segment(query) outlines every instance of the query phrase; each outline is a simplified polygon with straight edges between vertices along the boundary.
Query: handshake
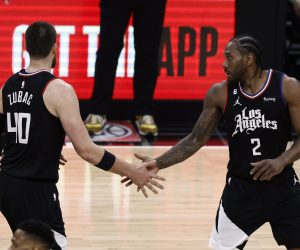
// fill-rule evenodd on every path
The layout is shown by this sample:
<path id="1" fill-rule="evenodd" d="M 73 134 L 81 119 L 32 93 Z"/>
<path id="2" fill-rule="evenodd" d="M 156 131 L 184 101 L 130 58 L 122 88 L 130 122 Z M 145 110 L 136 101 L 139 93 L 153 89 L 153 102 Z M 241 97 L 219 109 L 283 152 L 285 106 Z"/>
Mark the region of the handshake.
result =
<path id="1" fill-rule="evenodd" d="M 126 188 L 127 187 L 133 184 L 137 185 L 137 193 L 141 190 L 143 194 L 146 198 L 148 197 L 147 190 L 148 189 L 152 191 L 153 193 L 158 194 L 158 192 L 156 188 L 163 189 L 165 187 L 155 180 L 165 181 L 165 178 L 161 177 L 162 176 L 157 175 L 159 169 L 157 165 L 156 160 L 149 158 L 151 157 L 143 156 L 135 153 L 135 157 L 141 160 L 142 160 L 143 163 L 137 168 L 133 165 L 130 169 L 131 170 L 121 182 L 121 183 L 125 183 Z"/>

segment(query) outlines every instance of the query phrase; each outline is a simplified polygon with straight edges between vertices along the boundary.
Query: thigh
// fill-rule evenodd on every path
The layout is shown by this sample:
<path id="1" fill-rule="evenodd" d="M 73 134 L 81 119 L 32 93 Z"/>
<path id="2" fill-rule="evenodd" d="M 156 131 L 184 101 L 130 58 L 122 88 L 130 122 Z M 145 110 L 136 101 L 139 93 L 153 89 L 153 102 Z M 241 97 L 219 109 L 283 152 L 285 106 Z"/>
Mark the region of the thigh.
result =
<path id="1" fill-rule="evenodd" d="M 249 236 L 266 222 L 267 222 L 268 209 L 265 205 L 263 196 L 258 195 L 258 190 L 267 190 L 265 186 L 257 187 L 251 182 L 246 181 L 233 178 L 228 178 L 227 183 L 224 189 L 217 214 L 215 224 L 210 239 L 210 247 L 217 249 L 235 249 L 233 248 L 243 249 L 239 246 L 244 246 Z M 261 191 L 260 194 L 264 192 Z"/>
<path id="2" fill-rule="evenodd" d="M 4 192 L 1 198 L 1 211 L 8 222 L 12 231 L 15 231 L 19 223 L 24 220 L 32 218 L 43 221 L 49 225 L 52 229 L 61 234 L 65 235 L 64 224 L 60 207 L 58 192 L 55 183 L 49 183 L 30 181 L 12 177 L 4 175 L 4 179 L 5 186 L 2 186 Z"/>
<path id="3" fill-rule="evenodd" d="M 224 210 L 224 208 L 221 201 L 217 212 L 215 224 L 212 231 L 209 241 L 209 247 L 213 249 L 231 250 L 232 249 L 243 249 L 248 239 L 249 235 L 248 235 L 240 228 L 229 218 Z"/>
<path id="4" fill-rule="evenodd" d="M 279 204 L 277 208 L 274 209 L 271 215 L 270 222 L 274 237 L 278 244 L 279 245 L 285 245 L 289 249 L 296 248 L 300 248 L 300 236 L 299 238 L 300 232 L 300 195 L 295 195 L 290 199 L 284 202 Z"/>

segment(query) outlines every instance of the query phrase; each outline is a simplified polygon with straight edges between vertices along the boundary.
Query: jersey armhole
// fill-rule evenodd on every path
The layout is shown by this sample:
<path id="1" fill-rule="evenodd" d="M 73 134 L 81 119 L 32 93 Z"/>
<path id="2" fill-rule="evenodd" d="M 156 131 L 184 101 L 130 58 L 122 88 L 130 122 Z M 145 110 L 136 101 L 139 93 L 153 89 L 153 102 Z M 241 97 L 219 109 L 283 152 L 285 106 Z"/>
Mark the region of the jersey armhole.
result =
<path id="1" fill-rule="evenodd" d="M 42 95 L 44 95 L 44 93 L 49 84 L 53 81 L 57 79 L 56 78 L 52 78 L 54 79 L 51 79 L 47 82 L 42 90 Z"/>
<path id="2" fill-rule="evenodd" d="M 281 73 L 280 84 L 280 98 L 284 108 L 287 108 L 287 104 L 285 99 L 283 95 L 283 79 L 285 75 L 284 73 Z"/>
<path id="3" fill-rule="evenodd" d="M 228 102 L 228 98 L 229 88 L 227 80 L 226 83 L 226 91 L 227 89 L 226 94 L 226 102 L 222 111 L 223 111 L 223 116 L 225 114 Z"/>
<path id="4" fill-rule="evenodd" d="M 51 82 L 57 79 L 58 78 L 53 78 L 51 79 L 47 82 L 42 90 L 42 99 L 44 107 L 50 115 L 51 116 L 57 119 L 59 119 L 58 117 L 51 113 L 47 107 L 45 102 L 44 99 L 44 94 L 47 88 Z"/>

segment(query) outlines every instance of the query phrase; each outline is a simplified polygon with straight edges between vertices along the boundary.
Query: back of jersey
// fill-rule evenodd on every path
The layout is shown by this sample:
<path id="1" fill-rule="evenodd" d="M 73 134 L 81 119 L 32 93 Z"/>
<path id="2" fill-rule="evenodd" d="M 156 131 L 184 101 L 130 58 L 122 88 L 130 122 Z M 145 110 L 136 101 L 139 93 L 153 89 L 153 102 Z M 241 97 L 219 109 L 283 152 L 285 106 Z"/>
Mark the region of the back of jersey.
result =
<path id="1" fill-rule="evenodd" d="M 57 182 L 58 176 L 59 159 L 64 141 L 65 133 L 59 119 L 51 114 L 46 107 L 43 98 L 43 93 L 48 83 L 56 78 L 49 71 L 43 70 L 33 73 L 26 73 L 25 70 L 21 70 L 10 78 L 5 84 L 2 90 L 3 107 L 4 113 L 7 136 L 7 140 L 4 149 L 4 155 L 1 161 L 1 171 L 12 176 L 36 180 Z"/>

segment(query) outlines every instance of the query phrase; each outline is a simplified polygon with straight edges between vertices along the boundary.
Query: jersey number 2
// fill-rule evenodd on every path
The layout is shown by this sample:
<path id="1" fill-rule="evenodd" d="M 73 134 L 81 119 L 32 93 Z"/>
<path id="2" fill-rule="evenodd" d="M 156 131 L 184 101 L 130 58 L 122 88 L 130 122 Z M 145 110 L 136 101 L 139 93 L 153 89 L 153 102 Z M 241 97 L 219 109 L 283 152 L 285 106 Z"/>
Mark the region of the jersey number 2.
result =
<path id="1" fill-rule="evenodd" d="M 31 119 L 31 114 L 29 113 L 13 113 L 13 116 L 10 115 L 12 114 L 8 112 L 7 115 L 7 131 L 10 132 L 15 133 L 16 135 L 16 143 L 25 144 L 29 143 L 28 142 L 29 136 L 29 131 Z M 12 119 L 14 119 L 14 121 L 12 124 Z M 13 123 L 14 125 L 14 126 L 12 125 Z"/>
<path id="2" fill-rule="evenodd" d="M 259 148 L 261 147 L 260 139 L 258 138 L 252 138 L 251 140 L 251 144 L 254 144 L 254 147 L 252 149 L 253 155 L 256 156 L 261 155 L 261 152 L 259 152 Z"/>

